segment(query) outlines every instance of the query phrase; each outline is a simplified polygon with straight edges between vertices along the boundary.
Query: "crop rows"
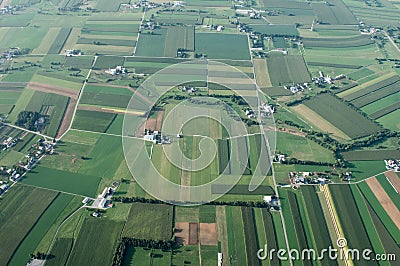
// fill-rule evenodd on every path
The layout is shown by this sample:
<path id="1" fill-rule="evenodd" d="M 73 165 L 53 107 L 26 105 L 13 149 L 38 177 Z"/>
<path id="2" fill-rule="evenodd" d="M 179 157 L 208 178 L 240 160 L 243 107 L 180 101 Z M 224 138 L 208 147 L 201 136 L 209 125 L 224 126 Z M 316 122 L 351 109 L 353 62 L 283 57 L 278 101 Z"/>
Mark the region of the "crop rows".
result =
<path id="1" fill-rule="evenodd" d="M 362 67 L 363 66 L 357 65 L 339 64 L 334 63 L 316 62 L 307 62 L 307 65 L 312 66 L 317 66 L 328 67 L 337 68 L 354 69 L 358 69 Z"/>
<path id="2" fill-rule="evenodd" d="M 267 244 L 268 250 L 278 250 L 278 246 L 275 228 L 271 213 L 267 211 L 262 211 L 263 222 L 267 240 Z M 271 265 L 276 266 L 276 265 L 280 265 L 279 262 L 278 257 L 274 256 L 271 261 Z"/>
<path id="3" fill-rule="evenodd" d="M 368 249 L 373 250 L 365 227 L 360 215 L 350 187 L 350 185 L 333 185 L 329 187 L 338 216 L 346 239 L 350 248 L 356 248 L 362 250 Z M 356 265 L 362 265 L 359 261 Z M 365 260 L 361 263 L 367 263 Z"/>
<path id="4" fill-rule="evenodd" d="M 317 195 L 316 190 L 314 186 L 304 186 L 300 188 L 306 205 L 308 215 L 310 220 L 310 224 L 313 230 L 313 234 L 316 245 L 319 252 L 323 249 L 329 246 L 332 246 L 332 241 L 331 241 L 327 225 L 325 220 L 324 215 L 321 204 Z M 338 265 L 335 261 L 324 258 L 322 261 L 324 265 Z"/>
<path id="5" fill-rule="evenodd" d="M 357 47 L 373 44 L 373 42 L 370 38 L 369 36 L 365 36 L 361 35 L 363 36 L 358 36 L 347 38 L 303 38 L 303 42 L 306 48 L 307 47 L 314 47 L 335 48 Z"/>
<path id="6" fill-rule="evenodd" d="M 359 108 L 369 104 L 383 98 L 398 92 L 399 91 L 400 81 L 395 83 L 387 86 L 374 91 L 374 92 L 369 93 L 362 96 L 350 102 L 356 107 Z"/>
<path id="7" fill-rule="evenodd" d="M 257 237 L 254 216 L 253 209 L 249 207 L 242 207 L 241 210 L 244 228 L 244 232 L 246 247 L 247 261 L 247 265 L 255 265 L 253 266 L 259 265 L 259 261 L 257 257 L 253 255 L 258 253 L 257 252 L 258 248 L 257 241 Z"/>
<path id="8" fill-rule="evenodd" d="M 303 250 L 308 248 L 306 233 L 304 227 L 300 212 L 298 200 L 296 194 L 290 191 L 288 191 L 287 195 L 292 217 L 294 224 L 298 242 L 299 244 L 300 250 Z M 311 262 L 308 260 L 303 262 L 306 265 L 311 265 Z"/>
<path id="9" fill-rule="evenodd" d="M 385 79 L 381 81 L 371 85 L 361 90 L 359 90 L 344 97 L 344 99 L 348 101 L 352 101 L 356 99 L 365 95 L 381 89 L 388 86 L 396 83 L 400 81 L 400 77 L 396 75 L 389 78 Z"/>
<path id="10" fill-rule="evenodd" d="M 320 94 L 310 100 L 306 101 L 304 104 L 316 112 L 322 117 L 342 131 L 347 135 L 352 138 L 357 138 L 372 134 L 380 130 L 380 127 L 348 106 L 344 103 L 337 99 L 333 96 L 328 94 Z M 355 123 L 357 123 L 357 127 L 353 127 Z"/>
<path id="11" fill-rule="evenodd" d="M 48 51 L 49 54 L 59 54 L 66 41 L 71 31 L 71 28 L 61 28 L 56 38 Z"/>
<path id="12" fill-rule="evenodd" d="M 390 113 L 399 109 L 400 109 L 400 102 L 397 102 L 382 109 L 369 115 L 372 119 L 377 119 L 386 115 Z"/>

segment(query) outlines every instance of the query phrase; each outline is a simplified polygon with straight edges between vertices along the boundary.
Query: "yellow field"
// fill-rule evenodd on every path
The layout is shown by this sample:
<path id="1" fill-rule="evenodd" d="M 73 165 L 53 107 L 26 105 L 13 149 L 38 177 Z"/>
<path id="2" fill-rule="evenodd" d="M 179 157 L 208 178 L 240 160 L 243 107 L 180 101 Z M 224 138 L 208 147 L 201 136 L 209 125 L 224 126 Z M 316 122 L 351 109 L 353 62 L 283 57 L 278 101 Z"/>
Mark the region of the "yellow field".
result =
<path id="1" fill-rule="evenodd" d="M 257 84 L 260 88 L 271 87 L 272 85 L 269 77 L 268 72 L 266 61 L 265 59 L 254 59 L 254 68 L 256 79 Z"/>
<path id="2" fill-rule="evenodd" d="M 348 140 L 352 139 L 343 132 L 327 121 L 323 118 L 317 113 L 313 111 L 313 110 L 302 104 L 290 108 L 293 110 L 298 114 L 307 120 L 315 127 L 321 130 L 321 131 L 330 133 L 334 135 L 335 137 L 347 140 Z"/>
<path id="3" fill-rule="evenodd" d="M 32 52 L 34 54 L 46 54 L 49 50 L 56 38 L 61 28 L 57 27 L 58 28 L 50 28 L 40 44 L 39 47 L 35 48 Z"/>

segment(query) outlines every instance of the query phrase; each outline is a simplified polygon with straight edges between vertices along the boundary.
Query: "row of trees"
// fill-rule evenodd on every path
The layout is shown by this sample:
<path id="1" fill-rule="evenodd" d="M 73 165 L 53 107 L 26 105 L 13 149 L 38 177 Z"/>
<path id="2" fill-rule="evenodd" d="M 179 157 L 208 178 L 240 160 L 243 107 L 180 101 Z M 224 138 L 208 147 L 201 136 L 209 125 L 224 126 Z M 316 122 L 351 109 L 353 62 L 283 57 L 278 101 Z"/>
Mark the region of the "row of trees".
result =
<path id="1" fill-rule="evenodd" d="M 269 204 L 263 201 L 214 201 L 206 203 L 202 202 L 187 202 L 185 203 L 192 204 L 200 204 L 209 205 L 222 206 L 220 205 L 229 206 L 243 206 L 247 207 L 264 208 L 269 208 Z M 136 197 L 113 197 L 113 201 L 117 202 L 128 203 L 138 202 L 142 203 L 155 204 L 170 204 L 163 201 L 155 199 Z M 174 204 L 174 200 L 169 203 Z M 181 203 L 183 202 L 178 202 Z"/>
<path id="2" fill-rule="evenodd" d="M 292 164 L 309 165 L 326 166 L 330 166 L 330 167 L 334 166 L 334 164 L 327 162 L 318 162 L 306 160 L 305 161 L 297 159 L 298 158 L 290 158 L 290 159 L 282 161 L 281 163 L 284 164 Z"/>
<path id="3" fill-rule="evenodd" d="M 175 242 L 171 240 L 168 241 L 164 240 L 158 240 L 140 239 L 123 237 L 121 241 L 118 245 L 113 259 L 113 266 L 119 266 L 123 264 L 123 261 L 126 254 L 127 247 L 142 247 L 152 249 L 160 249 L 164 251 L 169 251 L 173 249 L 175 245 Z"/>

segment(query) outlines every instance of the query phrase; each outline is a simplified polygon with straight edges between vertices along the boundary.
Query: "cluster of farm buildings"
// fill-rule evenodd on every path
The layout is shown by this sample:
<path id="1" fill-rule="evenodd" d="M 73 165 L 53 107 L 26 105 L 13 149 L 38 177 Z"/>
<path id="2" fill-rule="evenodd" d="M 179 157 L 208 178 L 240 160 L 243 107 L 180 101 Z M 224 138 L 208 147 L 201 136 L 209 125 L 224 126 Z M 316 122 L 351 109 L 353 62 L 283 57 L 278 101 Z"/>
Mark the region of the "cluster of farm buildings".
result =
<path id="1" fill-rule="evenodd" d="M 1 181 L 0 195 L 2 194 L 9 188 L 8 183 L 10 182 L 15 183 L 19 181 L 21 177 L 31 170 L 44 155 L 54 153 L 54 147 L 55 143 L 53 142 L 42 139 L 40 139 L 29 149 L 29 153 L 25 156 L 26 160 L 19 162 L 18 166 L 9 167 L 5 166 L 0 166 L 0 176 L 6 177 L 7 181 Z M 2 143 L 3 151 L 4 151 L 12 147 L 18 143 L 19 139 L 9 137 Z"/>
<path id="2" fill-rule="evenodd" d="M 342 79 L 346 77 L 345 75 L 341 74 L 335 77 L 325 76 L 322 71 L 319 71 L 319 76 L 317 77 L 313 77 L 312 80 L 316 85 L 321 86 L 325 85 L 326 84 L 334 84 L 334 81 Z"/>
<path id="3" fill-rule="evenodd" d="M 389 170 L 393 170 L 397 172 L 400 172 L 400 160 L 385 160 L 386 169 Z"/>
<path id="4" fill-rule="evenodd" d="M 329 183 L 332 181 L 328 178 L 330 177 L 324 173 L 312 172 L 291 172 L 289 173 L 290 183 L 293 184 L 319 184 L 323 185 L 324 184 Z"/>

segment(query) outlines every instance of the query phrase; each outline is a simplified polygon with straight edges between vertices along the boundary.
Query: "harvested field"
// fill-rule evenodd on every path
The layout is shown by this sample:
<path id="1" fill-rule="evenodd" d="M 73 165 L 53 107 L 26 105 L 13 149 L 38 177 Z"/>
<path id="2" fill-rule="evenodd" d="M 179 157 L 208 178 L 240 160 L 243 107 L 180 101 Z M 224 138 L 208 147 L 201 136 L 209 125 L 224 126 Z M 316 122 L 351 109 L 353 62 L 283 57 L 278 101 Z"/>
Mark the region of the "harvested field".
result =
<path id="1" fill-rule="evenodd" d="M 399 194 L 400 190 L 400 179 L 396 174 L 395 172 L 391 171 L 387 172 L 385 172 L 385 175 L 391 184 L 394 186 L 395 189 Z"/>
<path id="2" fill-rule="evenodd" d="M 189 223 L 187 222 L 176 222 L 175 225 L 175 235 L 178 245 L 182 244 L 184 245 L 188 245 L 189 243 Z"/>
<path id="3" fill-rule="evenodd" d="M 217 245 L 217 228 L 216 223 L 200 223 L 200 244 L 203 245 Z"/>
<path id="4" fill-rule="evenodd" d="M 399 230 L 400 228 L 400 212 L 387 194 L 379 182 L 376 178 L 371 178 L 367 180 L 366 181 L 366 182 L 375 195 L 379 202 L 396 225 Z"/>
<path id="5" fill-rule="evenodd" d="M 198 243 L 198 234 L 199 228 L 198 223 L 189 223 L 189 237 L 188 244 L 190 245 L 194 245 Z"/>
<path id="6" fill-rule="evenodd" d="M 154 130 L 155 131 L 159 131 L 161 130 L 163 115 L 164 115 L 164 111 L 157 111 L 157 113 L 156 118 L 149 118 L 147 119 L 145 128 L 148 129 Z"/>

